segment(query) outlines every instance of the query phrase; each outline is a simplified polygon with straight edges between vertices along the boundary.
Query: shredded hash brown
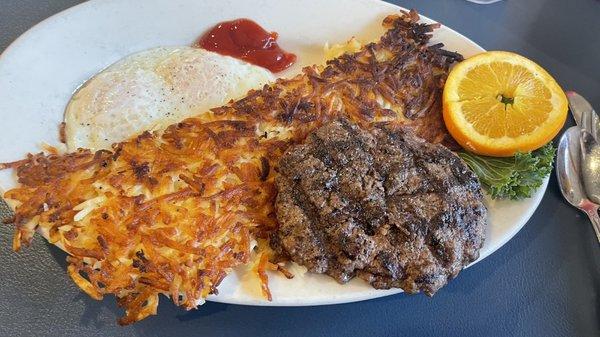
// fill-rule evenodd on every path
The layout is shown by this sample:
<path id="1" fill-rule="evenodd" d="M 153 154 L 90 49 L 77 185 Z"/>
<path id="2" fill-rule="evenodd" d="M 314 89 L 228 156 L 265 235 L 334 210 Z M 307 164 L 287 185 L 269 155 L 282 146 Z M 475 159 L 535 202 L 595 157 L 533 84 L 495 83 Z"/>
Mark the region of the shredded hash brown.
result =
<path id="1" fill-rule="evenodd" d="M 326 122 L 342 115 L 365 127 L 378 123 L 409 125 L 420 136 L 432 142 L 451 142 L 441 118 L 440 96 L 449 66 L 462 56 L 441 49 L 441 45 L 427 46 L 431 31 L 437 26 L 418 23 L 419 15 L 413 11 L 386 17 L 383 24 L 387 31 L 378 42 L 369 44 L 356 54 L 345 54 L 320 66 L 306 67 L 301 74 L 249 92 L 245 98 L 173 125 L 161 132 L 146 132 L 128 141 L 113 145 L 112 151 L 103 150 L 93 153 L 84 149 L 64 155 L 38 153 L 20 161 L 2 165 L 16 169 L 20 186 L 5 193 L 4 197 L 16 205 L 14 223 L 16 227 L 13 244 L 15 250 L 30 243 L 36 230 L 68 253 L 68 274 L 81 289 L 96 300 L 110 293 L 115 295 L 126 314 L 118 322 L 126 325 L 156 313 L 160 293 L 169 296 L 175 304 L 188 309 L 194 308 L 212 293 L 217 293 L 217 286 L 233 267 L 248 262 L 255 239 L 266 239 L 277 227 L 273 206 L 276 193 L 274 182 L 279 158 L 290 145 L 302 141 L 309 132 Z M 278 270 L 291 277 L 262 254 L 257 270 L 263 284 L 263 293 L 270 298 L 265 270 Z"/>

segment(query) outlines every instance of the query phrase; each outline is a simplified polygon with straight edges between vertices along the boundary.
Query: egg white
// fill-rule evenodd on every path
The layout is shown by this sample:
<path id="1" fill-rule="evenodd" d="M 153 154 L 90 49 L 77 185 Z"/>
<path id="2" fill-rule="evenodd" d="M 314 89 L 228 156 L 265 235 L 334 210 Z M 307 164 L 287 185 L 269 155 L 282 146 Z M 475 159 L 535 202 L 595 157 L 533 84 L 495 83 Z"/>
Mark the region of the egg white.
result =
<path id="1" fill-rule="evenodd" d="M 197 48 L 187 47 L 159 47 L 127 56 L 110 66 L 90 79 L 75 92 L 65 110 L 65 136 L 68 150 L 73 151 L 79 148 L 88 148 L 92 150 L 109 149 L 113 143 L 128 139 L 146 130 L 158 130 L 191 116 L 206 112 L 211 108 L 223 105 L 232 99 L 240 98 L 251 89 L 258 88 L 274 80 L 273 75 L 266 69 L 232 58 Z"/>

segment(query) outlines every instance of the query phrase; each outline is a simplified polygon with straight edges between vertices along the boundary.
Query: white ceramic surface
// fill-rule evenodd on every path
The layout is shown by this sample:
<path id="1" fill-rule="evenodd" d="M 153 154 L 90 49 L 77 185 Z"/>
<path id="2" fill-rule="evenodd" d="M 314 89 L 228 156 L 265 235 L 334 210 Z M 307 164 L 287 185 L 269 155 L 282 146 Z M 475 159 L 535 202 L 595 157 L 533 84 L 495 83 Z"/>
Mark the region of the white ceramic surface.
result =
<path id="1" fill-rule="evenodd" d="M 281 75 L 288 76 L 298 72 L 302 66 L 323 62 L 323 46 L 326 42 L 337 43 L 345 41 L 354 35 L 363 42 L 373 40 L 384 32 L 379 23 L 385 16 L 399 11 L 400 7 L 373 0 L 306 1 L 288 0 L 258 1 L 232 0 L 216 1 L 177 0 L 103 0 L 84 3 L 47 19 L 30 30 L 13 43 L 0 57 L 0 128 L 2 135 L 0 146 L 0 163 L 20 159 L 28 152 L 40 152 L 40 143 L 58 144 L 58 125 L 62 120 L 64 108 L 74 90 L 90 76 L 128 54 L 157 46 L 184 45 L 190 44 L 205 30 L 220 21 L 241 17 L 251 18 L 266 28 L 280 33 L 280 45 L 298 55 L 298 63 Z M 299 273 L 291 281 L 272 273 L 270 285 L 273 295 L 273 302 L 263 300 L 254 281 L 247 282 L 243 272 L 238 269 L 225 279 L 220 287 L 218 296 L 211 296 L 209 300 L 220 302 L 257 305 L 316 305 L 349 302 L 378 297 L 400 292 L 399 290 L 375 290 L 360 280 L 354 280 L 343 286 L 325 276 Z M 542 198 L 547 185 L 547 181 L 532 198 L 518 202 L 504 201 L 487 202 L 490 214 L 486 240 L 479 261 L 498 249 L 517 233 L 532 215 Z M 444 42 L 448 50 L 457 50 L 467 57 L 483 51 L 478 45 L 447 27 L 435 31 L 434 42 Z M 0 171 L 0 187 L 6 189 L 16 185 L 13 175 L 7 171 Z"/>

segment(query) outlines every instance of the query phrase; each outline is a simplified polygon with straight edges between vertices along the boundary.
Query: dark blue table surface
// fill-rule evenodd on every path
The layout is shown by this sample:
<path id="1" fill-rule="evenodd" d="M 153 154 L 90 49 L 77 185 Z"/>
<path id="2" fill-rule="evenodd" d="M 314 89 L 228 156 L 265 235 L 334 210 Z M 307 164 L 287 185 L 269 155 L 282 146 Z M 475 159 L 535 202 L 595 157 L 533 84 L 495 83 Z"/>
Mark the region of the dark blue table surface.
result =
<path id="1" fill-rule="evenodd" d="M 117 327 L 115 319 L 120 313 L 112 297 L 98 303 L 77 290 L 64 271 L 64 254 L 37 237 L 32 247 L 16 255 L 10 250 L 11 230 L 7 225 L 0 228 L 0 336 L 308 336 L 600 336 L 600 247 L 586 218 L 563 201 L 553 175 L 542 203 L 526 226 L 508 243 L 487 259 L 460 274 L 458 278 L 433 297 L 398 295 L 356 303 L 329 306 L 284 308 L 243 306 L 208 303 L 196 311 L 185 312 L 164 299 L 159 306 L 159 315 L 128 327 Z M 392 1 L 407 8 L 412 8 L 457 30 L 489 50 L 512 50 L 535 60 L 552 74 L 564 88 L 579 91 L 600 110 L 600 0 L 507 0 L 491 5 L 481 6 L 461 0 Z M 0 51 L 29 28 L 46 17 L 81 2 L 76 0 L 1 0 L 0 5 Z"/>

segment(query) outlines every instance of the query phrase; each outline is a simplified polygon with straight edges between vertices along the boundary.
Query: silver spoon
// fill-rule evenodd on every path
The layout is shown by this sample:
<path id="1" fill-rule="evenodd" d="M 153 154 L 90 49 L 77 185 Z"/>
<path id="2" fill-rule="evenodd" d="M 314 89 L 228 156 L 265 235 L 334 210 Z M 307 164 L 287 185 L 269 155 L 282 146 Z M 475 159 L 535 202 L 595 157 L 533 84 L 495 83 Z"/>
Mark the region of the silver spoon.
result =
<path id="1" fill-rule="evenodd" d="M 568 91 L 566 94 L 569 102 L 569 106 L 576 123 L 581 129 L 580 139 L 581 155 L 580 161 L 581 165 L 581 175 L 585 192 L 590 200 L 599 205 L 600 203 L 600 120 L 589 102 L 584 97 L 573 91 Z"/>
<path id="2" fill-rule="evenodd" d="M 594 229 L 599 243 L 600 243 L 600 217 L 598 214 L 599 205 L 589 200 L 583 187 L 579 170 L 580 166 L 580 140 L 581 128 L 574 126 L 565 131 L 560 140 L 558 147 L 557 154 L 556 173 L 561 192 L 564 197 L 570 204 L 586 213 L 590 220 Z"/>
<path id="3" fill-rule="evenodd" d="M 584 189 L 589 199 L 595 203 L 600 205 L 600 145 L 596 136 L 597 132 L 596 128 L 597 122 L 597 115 L 590 111 L 583 111 L 580 134 L 581 168 L 581 173 Z"/>

